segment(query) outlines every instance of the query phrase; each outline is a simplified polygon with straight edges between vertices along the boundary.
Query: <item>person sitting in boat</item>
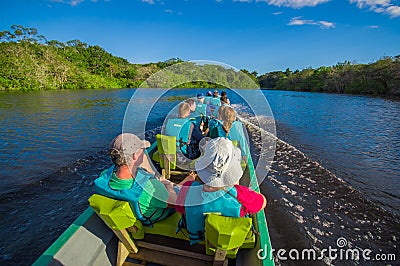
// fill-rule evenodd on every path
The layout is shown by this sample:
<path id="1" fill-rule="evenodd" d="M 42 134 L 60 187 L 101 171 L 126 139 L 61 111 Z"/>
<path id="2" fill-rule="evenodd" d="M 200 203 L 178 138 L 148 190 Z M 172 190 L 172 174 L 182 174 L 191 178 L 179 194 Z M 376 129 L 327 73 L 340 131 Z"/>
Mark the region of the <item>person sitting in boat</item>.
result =
<path id="1" fill-rule="evenodd" d="M 191 181 L 184 183 L 178 195 L 177 202 L 177 211 L 182 213 L 182 219 L 179 227 L 186 227 L 189 234 L 191 245 L 204 240 L 205 213 L 219 213 L 224 216 L 237 217 L 243 217 L 249 214 L 256 213 L 265 208 L 266 204 L 266 199 L 263 195 L 252 190 L 247 187 L 239 185 L 239 181 L 243 173 L 240 162 L 241 158 L 241 153 L 239 149 L 233 145 L 232 141 L 225 138 L 210 139 L 205 146 L 204 154 L 196 161 L 195 166 L 197 173 L 199 177 L 199 181 Z"/>
<path id="2" fill-rule="evenodd" d="M 119 200 L 124 200 L 130 202 L 132 209 L 139 220 L 145 225 L 151 225 L 156 222 L 165 219 L 174 213 L 174 208 L 168 208 L 168 202 L 175 196 L 170 196 L 166 186 L 156 178 L 153 170 L 143 149 L 150 147 L 149 141 L 139 139 L 136 135 L 129 133 L 125 133 L 117 136 L 110 144 L 109 153 L 112 161 L 114 165 L 108 169 L 103 171 L 100 175 L 94 182 L 96 193 Z M 172 203 L 176 201 L 176 197 Z"/>
<path id="3" fill-rule="evenodd" d="M 247 159 L 247 152 L 249 151 L 248 146 L 247 136 L 243 128 L 243 124 L 239 121 L 236 121 L 236 114 L 235 110 L 231 107 L 227 105 L 220 107 L 218 111 L 218 119 L 212 119 L 209 124 L 210 130 L 208 135 L 212 138 L 221 137 L 225 137 L 233 141 L 237 141 L 237 145 L 241 150 L 243 159 L 246 163 Z"/>
<path id="4" fill-rule="evenodd" d="M 206 104 L 210 104 L 210 99 L 211 101 L 212 95 L 213 95 L 211 91 L 208 91 L 206 94 L 205 98 L 204 99 L 204 103 Z"/>
<path id="5" fill-rule="evenodd" d="M 185 164 L 186 158 L 193 159 L 199 157 L 199 152 L 197 147 L 199 142 L 204 137 L 201 131 L 199 125 L 196 125 L 195 120 L 190 120 L 190 105 L 186 102 L 184 102 L 179 105 L 178 110 L 178 118 L 169 118 L 167 122 L 165 127 L 164 134 L 170 136 L 176 136 L 177 144 L 177 158 L 181 163 Z"/>
<path id="6" fill-rule="evenodd" d="M 220 100 L 221 104 L 221 106 L 228 106 L 231 104 L 228 104 L 228 100 L 226 96 L 221 96 Z M 220 106 L 217 106 L 214 111 L 212 117 L 217 118 L 218 118 L 218 112 L 220 108 Z"/>
<path id="7" fill-rule="evenodd" d="M 196 108 L 195 112 L 196 116 L 211 116 L 211 112 L 209 107 L 208 105 L 204 103 L 205 99 L 203 94 L 202 93 L 198 93 L 196 98 L 197 98 L 196 104 Z"/>
<path id="8" fill-rule="evenodd" d="M 229 105 L 230 105 L 230 101 L 228 97 L 227 98 L 227 94 L 226 91 L 222 91 L 221 94 L 221 104 L 223 100 L 222 98 L 224 98 L 224 102 Z"/>
<path id="9" fill-rule="evenodd" d="M 189 104 L 190 110 L 190 115 L 188 116 L 192 117 L 196 117 L 195 111 L 196 111 L 197 106 L 196 101 L 192 98 L 190 98 L 185 101 L 185 102 Z"/>
<path id="10" fill-rule="evenodd" d="M 220 97 L 219 92 L 218 90 L 214 90 L 213 95 L 214 98 L 219 98 Z"/>
<path id="11" fill-rule="evenodd" d="M 212 98 L 210 100 L 208 105 L 210 109 L 211 115 L 213 115 L 213 114 L 218 107 L 221 106 L 221 102 L 219 96 L 218 91 L 215 91 Z"/>

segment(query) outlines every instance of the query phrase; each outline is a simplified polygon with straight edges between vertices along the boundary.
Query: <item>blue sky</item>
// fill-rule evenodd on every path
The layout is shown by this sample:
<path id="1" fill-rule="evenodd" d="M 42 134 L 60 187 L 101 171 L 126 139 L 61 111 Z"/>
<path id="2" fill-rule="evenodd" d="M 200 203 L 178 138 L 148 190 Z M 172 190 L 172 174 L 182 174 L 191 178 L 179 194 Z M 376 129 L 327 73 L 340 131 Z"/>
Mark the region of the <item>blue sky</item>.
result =
<path id="1" fill-rule="evenodd" d="M 311 67 L 328 66 L 347 60 L 360 63 L 367 63 L 377 60 L 383 56 L 400 55 L 400 0 L 160 0 L 2 0 L 0 4 L 2 15 L 0 22 L 0 31 L 7 30 L 14 24 L 37 28 L 39 32 L 49 40 L 65 41 L 78 39 L 91 45 L 98 45 L 114 55 L 122 57 L 133 63 L 156 62 L 178 57 L 184 60 L 212 60 L 228 64 L 240 69 L 245 68 L 262 74 L 270 71 Z"/>

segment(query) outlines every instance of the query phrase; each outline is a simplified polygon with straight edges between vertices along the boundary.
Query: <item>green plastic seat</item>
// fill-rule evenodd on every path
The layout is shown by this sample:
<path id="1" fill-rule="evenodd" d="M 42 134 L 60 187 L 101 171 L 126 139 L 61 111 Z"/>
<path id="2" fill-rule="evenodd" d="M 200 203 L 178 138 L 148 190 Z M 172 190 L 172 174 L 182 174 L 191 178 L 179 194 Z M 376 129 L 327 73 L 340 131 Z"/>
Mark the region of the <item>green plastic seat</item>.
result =
<path id="1" fill-rule="evenodd" d="M 231 258 L 235 258 L 239 248 L 254 248 L 255 244 L 255 236 L 251 230 L 252 222 L 252 218 L 227 217 L 216 214 L 208 214 L 205 221 L 205 239 L 206 255 L 214 255 L 217 249 L 227 250 L 226 257 Z"/>
<path id="2" fill-rule="evenodd" d="M 93 194 L 89 199 L 89 204 L 94 210 L 111 229 L 118 230 L 122 230 L 134 226 L 138 229 L 135 234 L 130 231 L 132 238 L 137 239 L 144 239 L 144 233 L 160 235 L 187 240 L 188 240 L 186 231 L 182 232 L 176 233 L 176 228 L 178 227 L 178 223 L 182 216 L 177 212 L 164 220 L 154 223 L 152 227 L 143 226 L 141 222 L 135 216 L 128 202 L 117 200 L 97 194 Z"/>
<path id="3" fill-rule="evenodd" d="M 176 169 L 176 137 L 174 136 L 170 136 L 158 134 L 157 133 L 156 137 L 158 153 L 154 153 L 153 157 L 154 161 L 158 156 L 158 160 L 157 160 L 160 164 L 161 168 L 165 168 L 164 164 L 164 160 L 161 159 L 163 154 L 164 155 L 169 155 L 171 160 L 170 161 L 170 169 Z"/>
<path id="4" fill-rule="evenodd" d="M 89 204 L 94 210 L 103 220 L 109 227 L 115 230 L 120 230 L 131 227 L 137 222 L 138 222 L 131 208 L 129 203 L 125 201 L 121 201 L 117 200 L 97 194 L 93 194 L 89 199 Z"/>

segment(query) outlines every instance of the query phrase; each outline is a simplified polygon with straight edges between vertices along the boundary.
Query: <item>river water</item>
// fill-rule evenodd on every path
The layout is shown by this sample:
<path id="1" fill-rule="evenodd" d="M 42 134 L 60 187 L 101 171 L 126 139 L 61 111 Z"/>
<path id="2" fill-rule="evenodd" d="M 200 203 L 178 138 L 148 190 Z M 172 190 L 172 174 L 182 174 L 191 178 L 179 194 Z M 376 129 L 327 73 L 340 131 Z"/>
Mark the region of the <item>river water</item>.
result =
<path id="1" fill-rule="evenodd" d="M 320 251 L 329 246 L 337 247 L 337 238 L 345 238 L 349 247 L 361 250 L 369 248 L 376 253 L 394 254 L 398 257 L 398 240 L 400 236 L 400 132 L 400 101 L 378 98 L 329 94 L 279 91 L 263 91 L 273 112 L 277 129 L 276 155 L 271 169 L 260 187 L 270 201 L 271 210 L 278 208 L 284 219 L 291 223 L 306 245 Z M 87 199 L 93 191 L 93 181 L 101 170 L 111 164 L 106 154 L 106 148 L 113 137 L 121 132 L 125 110 L 134 90 L 130 89 L 114 90 L 52 91 L 0 94 L 0 211 L 0 265 L 31 264 L 87 206 Z M 199 90 L 180 89 L 169 92 L 161 98 L 147 119 L 146 138 L 153 140 L 170 109 L 183 99 L 194 96 Z M 239 114 L 249 123 L 254 122 L 257 118 L 246 111 L 245 105 L 237 94 L 228 91 L 228 95 Z M 260 145 L 256 136 L 260 128 L 253 127 L 248 129 L 255 158 L 260 151 Z M 358 264 L 373 263 L 360 260 L 350 260 L 338 264 Z M 279 229 L 279 224 L 271 217 L 272 232 Z M 284 238 L 289 239 L 293 230 L 280 231 Z M 272 238 L 274 248 L 286 247 L 280 243 Z M 328 265 L 333 260 L 325 255 L 322 261 Z M 150 90 L 147 101 L 155 101 Z M 137 121 L 144 119 L 143 114 L 136 114 Z M 278 263 L 285 264 L 282 259 Z"/>

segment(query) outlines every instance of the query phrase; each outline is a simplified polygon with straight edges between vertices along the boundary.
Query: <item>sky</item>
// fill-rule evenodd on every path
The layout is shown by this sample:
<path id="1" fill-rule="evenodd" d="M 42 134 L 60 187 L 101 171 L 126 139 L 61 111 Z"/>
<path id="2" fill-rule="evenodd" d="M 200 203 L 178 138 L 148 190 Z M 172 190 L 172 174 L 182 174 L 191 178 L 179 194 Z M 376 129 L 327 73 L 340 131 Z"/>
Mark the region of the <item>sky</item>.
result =
<path id="1" fill-rule="evenodd" d="M 245 69 L 263 74 L 271 71 L 303 69 L 309 67 L 331 66 L 346 60 L 355 63 L 370 63 L 383 57 L 400 55 L 400 0 L 0 0 L 0 31 L 7 30 L 14 24 L 35 28 L 49 40 L 57 40 L 63 42 L 78 39 L 90 45 L 98 45 L 114 55 L 124 58 L 133 63 L 143 63 L 163 61 L 173 58 L 179 58 L 183 60 L 208 60 L 217 61 L 241 69 Z"/>

